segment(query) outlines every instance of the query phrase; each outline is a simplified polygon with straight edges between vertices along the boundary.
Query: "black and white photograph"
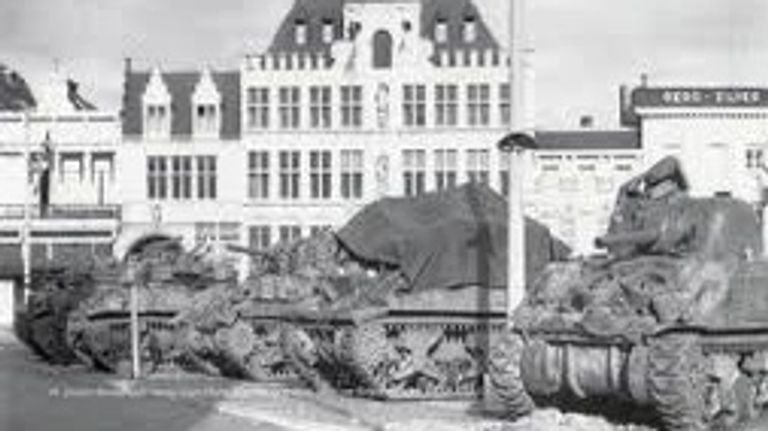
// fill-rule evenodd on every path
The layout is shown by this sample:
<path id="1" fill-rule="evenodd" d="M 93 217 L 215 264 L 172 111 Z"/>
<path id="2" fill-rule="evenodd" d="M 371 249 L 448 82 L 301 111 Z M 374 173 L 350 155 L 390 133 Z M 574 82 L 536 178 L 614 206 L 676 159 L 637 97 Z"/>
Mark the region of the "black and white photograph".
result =
<path id="1" fill-rule="evenodd" d="M 0 0 L 0 431 L 768 431 L 768 49 L 768 0 Z"/>

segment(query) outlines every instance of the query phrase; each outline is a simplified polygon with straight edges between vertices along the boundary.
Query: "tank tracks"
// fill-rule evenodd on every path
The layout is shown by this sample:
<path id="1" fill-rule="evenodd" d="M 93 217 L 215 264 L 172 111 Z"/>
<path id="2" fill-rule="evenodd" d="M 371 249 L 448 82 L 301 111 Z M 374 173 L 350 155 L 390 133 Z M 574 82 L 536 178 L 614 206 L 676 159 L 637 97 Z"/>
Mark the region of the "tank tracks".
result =
<path id="1" fill-rule="evenodd" d="M 347 394 L 382 399 L 476 399 L 482 396 L 483 380 L 491 337 L 505 329 L 506 323 L 502 315 L 479 317 L 471 314 L 451 316 L 444 313 L 427 316 L 406 312 L 390 311 L 386 316 L 358 323 L 352 320 L 306 321 L 286 327 L 288 341 L 286 347 L 302 378 L 315 386 L 329 385 Z"/>

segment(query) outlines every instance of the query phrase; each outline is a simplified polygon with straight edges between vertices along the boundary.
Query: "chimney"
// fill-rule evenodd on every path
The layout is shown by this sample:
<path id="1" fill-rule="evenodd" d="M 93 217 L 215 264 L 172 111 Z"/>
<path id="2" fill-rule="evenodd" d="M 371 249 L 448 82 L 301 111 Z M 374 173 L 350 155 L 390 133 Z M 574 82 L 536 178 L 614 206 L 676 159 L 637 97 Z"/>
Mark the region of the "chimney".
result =
<path id="1" fill-rule="evenodd" d="M 582 115 L 580 118 L 579 122 L 580 128 L 587 129 L 591 129 L 594 125 L 594 120 L 593 116 L 589 115 Z"/>
<path id="2" fill-rule="evenodd" d="M 130 57 L 126 57 L 125 59 L 124 57 L 124 71 L 126 75 L 131 73 L 132 69 L 132 60 Z"/>
<path id="3" fill-rule="evenodd" d="M 632 94 L 627 85 L 621 85 L 619 89 L 619 122 L 622 127 L 631 127 L 633 128 L 638 126 L 637 116 L 633 113 Z"/>
<path id="4" fill-rule="evenodd" d="M 644 88 L 648 86 L 648 80 L 649 78 L 647 73 L 643 73 L 640 75 L 641 87 L 645 87 Z"/>

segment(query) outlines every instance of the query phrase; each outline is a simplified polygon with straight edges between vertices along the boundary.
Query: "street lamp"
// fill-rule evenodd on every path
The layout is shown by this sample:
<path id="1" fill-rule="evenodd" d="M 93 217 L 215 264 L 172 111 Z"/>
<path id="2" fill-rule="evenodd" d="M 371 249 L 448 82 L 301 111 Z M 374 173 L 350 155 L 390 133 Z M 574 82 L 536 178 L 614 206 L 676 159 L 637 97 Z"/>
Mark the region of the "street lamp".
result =
<path id="1" fill-rule="evenodd" d="M 523 187 L 525 162 L 524 157 L 524 151 L 537 148 L 536 141 L 528 134 L 517 132 L 513 132 L 500 140 L 497 145 L 499 150 L 507 155 L 508 194 L 507 199 L 508 203 L 507 250 L 508 263 L 507 272 L 507 313 L 510 318 L 513 312 L 521 302 L 525 293 L 526 279 L 526 270 L 525 222 L 523 210 Z"/>

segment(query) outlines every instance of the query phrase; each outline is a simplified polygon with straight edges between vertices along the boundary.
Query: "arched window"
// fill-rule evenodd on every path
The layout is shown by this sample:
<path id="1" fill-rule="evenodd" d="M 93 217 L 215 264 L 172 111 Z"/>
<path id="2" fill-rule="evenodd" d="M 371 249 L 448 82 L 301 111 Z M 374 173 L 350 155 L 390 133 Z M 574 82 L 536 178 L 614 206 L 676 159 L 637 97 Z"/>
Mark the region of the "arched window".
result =
<path id="1" fill-rule="evenodd" d="M 392 46 L 393 44 L 392 37 L 388 31 L 384 30 L 379 30 L 374 34 L 373 43 L 373 68 L 391 68 L 393 59 Z"/>

